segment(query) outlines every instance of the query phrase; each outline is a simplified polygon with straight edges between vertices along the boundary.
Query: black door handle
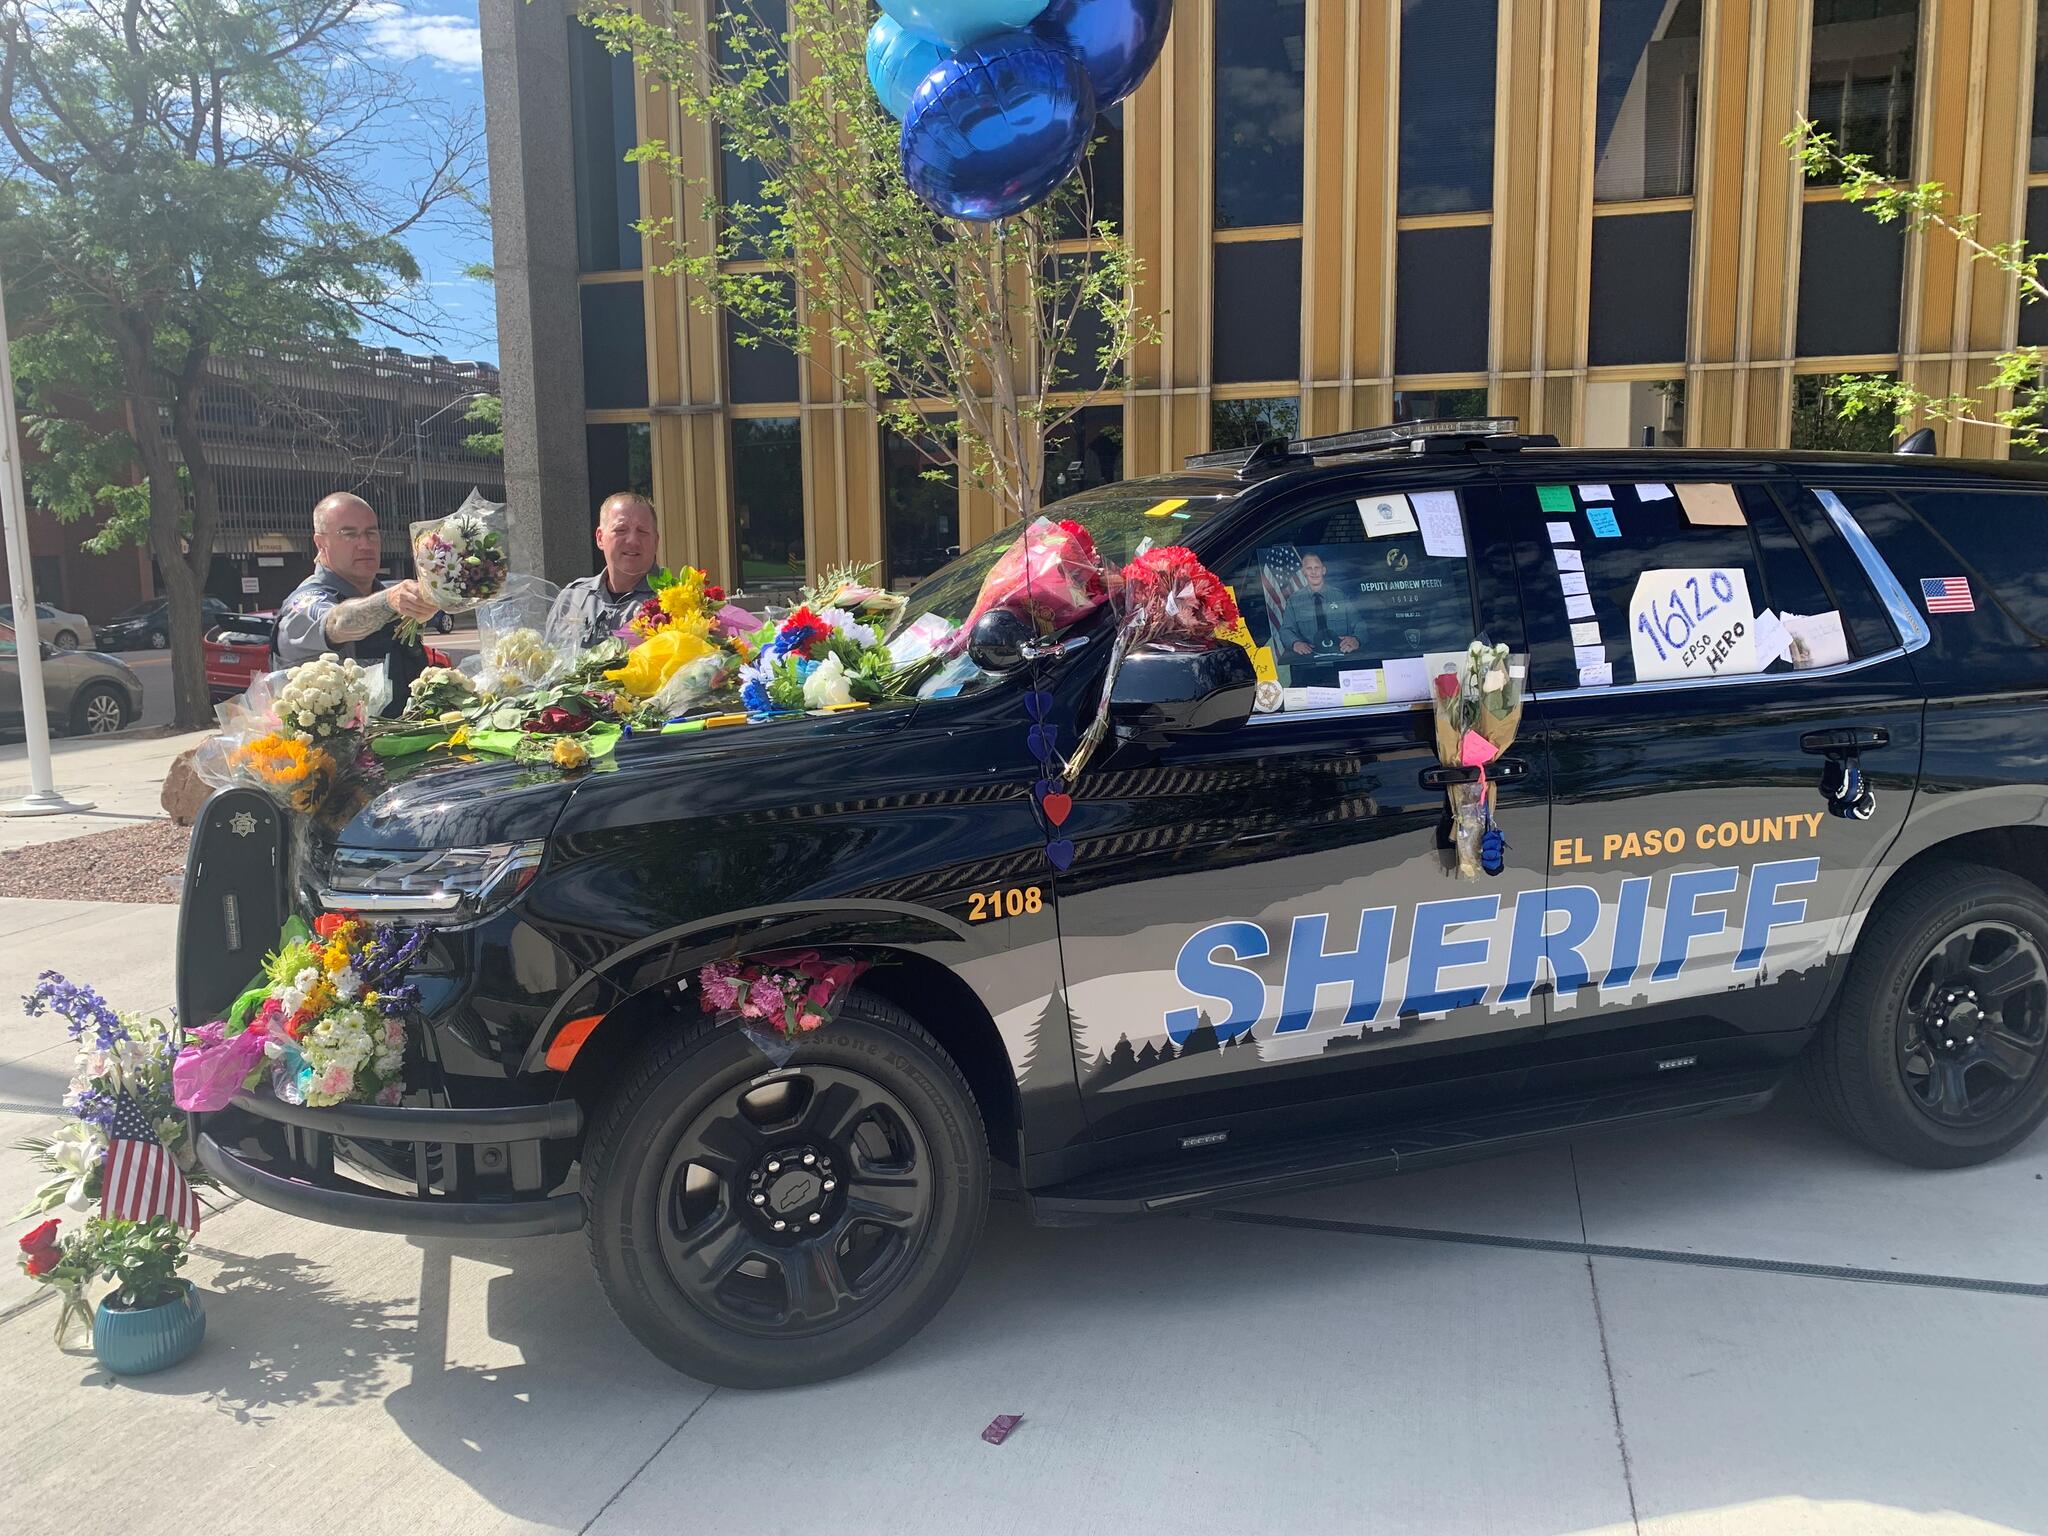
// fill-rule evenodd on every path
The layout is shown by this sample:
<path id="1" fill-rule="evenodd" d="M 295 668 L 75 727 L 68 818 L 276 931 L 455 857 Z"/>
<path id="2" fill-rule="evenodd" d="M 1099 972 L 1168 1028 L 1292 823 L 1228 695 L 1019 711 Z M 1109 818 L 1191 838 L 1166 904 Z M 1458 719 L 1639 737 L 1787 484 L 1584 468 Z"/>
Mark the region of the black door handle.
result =
<path id="1" fill-rule="evenodd" d="M 1428 789 L 1445 789 L 1462 784 L 1478 783 L 1482 777 L 1479 767 L 1437 765 L 1422 770 L 1418 776 L 1419 785 Z M 1526 777 L 1529 771 L 1527 763 L 1521 759 L 1502 757 L 1486 766 L 1485 777 L 1490 781 L 1516 780 Z"/>
<path id="2" fill-rule="evenodd" d="M 1889 745 L 1889 732 L 1882 728 L 1855 728 L 1844 727 L 1805 732 L 1800 738 L 1801 750 L 1810 755 L 1828 755 L 1844 753 L 1854 753 L 1867 748 L 1880 748 Z"/>

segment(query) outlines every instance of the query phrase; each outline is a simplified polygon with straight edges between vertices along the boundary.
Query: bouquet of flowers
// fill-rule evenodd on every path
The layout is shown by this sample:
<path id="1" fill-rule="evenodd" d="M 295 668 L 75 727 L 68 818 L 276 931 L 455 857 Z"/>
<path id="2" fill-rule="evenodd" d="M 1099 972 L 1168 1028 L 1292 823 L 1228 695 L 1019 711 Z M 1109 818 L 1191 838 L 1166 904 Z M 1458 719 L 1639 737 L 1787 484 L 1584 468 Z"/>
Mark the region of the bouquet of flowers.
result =
<path id="1" fill-rule="evenodd" d="M 444 518 L 411 524 L 410 535 L 417 579 L 423 595 L 441 611 L 451 613 L 470 611 L 500 594 L 506 583 L 510 567 L 504 537 L 502 507 L 486 502 L 473 491 L 457 511 Z M 408 644 L 417 643 L 422 629 L 418 622 L 407 618 L 398 625 L 399 638 Z"/>
<path id="2" fill-rule="evenodd" d="M 1109 584 L 1103 563 L 1086 528 L 1075 521 L 1055 522 L 1042 516 L 1028 525 L 988 571 L 971 611 L 947 645 L 953 652 L 964 648 L 977 621 L 990 610 L 1009 609 L 1029 618 L 1042 633 L 1070 626 L 1109 599 Z"/>
<path id="3" fill-rule="evenodd" d="M 478 703 L 478 691 L 469 676 L 455 668 L 427 667 L 414 680 L 401 718 L 406 721 L 435 720 L 452 711 L 459 712 L 472 708 Z"/>
<path id="4" fill-rule="evenodd" d="M 404 1015 L 418 1004 L 417 989 L 405 978 L 425 941 L 425 930 L 374 926 L 350 914 L 324 914 L 310 930 L 296 917 L 288 920 L 256 983 L 239 997 L 226 1018 L 195 1031 L 175 1066 L 177 1108 L 205 1113 L 224 1107 L 237 1093 L 257 1087 L 267 1070 L 273 1093 L 285 1102 L 318 1106 L 347 1102 L 398 1103 L 405 1046 Z"/>
<path id="5" fill-rule="evenodd" d="M 803 593 L 801 602 L 781 622 L 765 624 L 752 635 L 735 638 L 734 649 L 753 658 L 739 670 L 740 702 L 751 714 L 760 715 L 871 704 L 904 695 L 937 658 L 930 646 L 900 662 L 881 638 L 880 624 L 863 619 L 858 610 L 825 603 L 819 595 L 828 589 L 838 595 L 874 593 L 859 582 L 867 567 L 832 573 L 830 581 Z"/>
<path id="6" fill-rule="evenodd" d="M 835 1017 L 846 989 L 868 968 L 867 962 L 846 958 L 828 959 L 813 950 L 795 954 L 763 956 L 750 962 L 722 961 L 707 964 L 699 972 L 700 1005 L 705 1013 L 734 1015 L 743 1020 L 764 1022 L 787 1038 L 815 1030 Z"/>
<path id="7" fill-rule="evenodd" d="M 885 629 L 901 611 L 907 599 L 902 595 L 872 585 L 873 565 L 856 564 L 828 569 L 806 596 L 813 607 L 839 609 L 848 613 L 861 623 Z"/>
<path id="8" fill-rule="evenodd" d="M 1110 695 L 1126 655 L 1140 645 L 1179 646 L 1206 649 L 1228 638 L 1222 633 L 1236 628 L 1240 615 L 1231 591 L 1188 549 L 1176 545 L 1142 550 L 1119 574 L 1116 601 L 1121 615 L 1096 714 L 1062 768 L 1061 777 L 1070 783 L 1081 771 L 1108 731 Z"/>
<path id="9" fill-rule="evenodd" d="M 243 783 L 260 789 L 287 808 L 308 815 L 320 810 L 345 777 L 356 768 L 363 734 L 388 697 L 388 678 L 382 666 L 367 668 L 329 653 L 300 666 L 260 677 L 242 695 L 219 706 L 220 731 L 199 746 L 192 763 L 201 780 L 218 788 Z"/>
<path id="10" fill-rule="evenodd" d="M 129 1308 L 152 1307 L 174 1297 L 181 1282 L 175 1277 L 189 1255 L 189 1235 L 169 1216 L 158 1215 L 141 1222 L 119 1217 L 90 1217 L 76 1233 L 59 1238 L 60 1220 L 48 1219 L 19 1239 L 21 1269 L 31 1278 L 53 1287 L 63 1299 L 56 1326 L 56 1339 L 61 1348 L 73 1324 L 90 1329 L 93 1315 L 83 1293 L 85 1285 L 99 1276 L 117 1282 L 120 1304 Z"/>
<path id="11" fill-rule="evenodd" d="M 1482 871 L 1497 875 L 1503 866 L 1505 844 L 1493 818 L 1494 790 L 1484 769 L 1514 741 L 1522 711 L 1525 665 L 1503 646 L 1482 640 L 1474 640 L 1465 652 L 1434 677 L 1432 691 L 1436 749 L 1442 766 L 1475 770 L 1472 781 L 1452 784 L 1447 791 L 1459 877 L 1473 879 Z"/>

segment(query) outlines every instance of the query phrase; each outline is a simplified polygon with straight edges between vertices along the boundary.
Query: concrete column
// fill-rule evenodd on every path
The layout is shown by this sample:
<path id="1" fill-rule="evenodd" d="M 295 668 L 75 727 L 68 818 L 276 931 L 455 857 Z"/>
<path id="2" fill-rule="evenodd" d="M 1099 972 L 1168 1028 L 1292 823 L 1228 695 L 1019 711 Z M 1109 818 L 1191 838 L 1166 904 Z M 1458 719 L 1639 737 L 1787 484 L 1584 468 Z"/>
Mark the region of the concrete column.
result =
<path id="1" fill-rule="evenodd" d="M 514 567 L 558 582 L 589 569 L 588 492 L 568 48 L 569 0 L 479 0 L 505 440 L 504 467 Z"/>

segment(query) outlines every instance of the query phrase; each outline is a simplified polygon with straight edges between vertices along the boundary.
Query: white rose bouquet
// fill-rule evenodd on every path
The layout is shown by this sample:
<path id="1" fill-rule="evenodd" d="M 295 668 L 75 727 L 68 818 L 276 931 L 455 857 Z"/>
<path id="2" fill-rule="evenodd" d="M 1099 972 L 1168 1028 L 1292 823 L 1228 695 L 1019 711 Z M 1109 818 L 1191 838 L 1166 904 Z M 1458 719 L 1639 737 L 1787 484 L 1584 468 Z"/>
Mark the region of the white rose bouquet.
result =
<path id="1" fill-rule="evenodd" d="M 317 744 L 362 729 L 368 720 L 374 688 L 372 676 L 353 660 L 343 661 L 331 652 L 290 670 L 272 700 L 279 736 Z"/>

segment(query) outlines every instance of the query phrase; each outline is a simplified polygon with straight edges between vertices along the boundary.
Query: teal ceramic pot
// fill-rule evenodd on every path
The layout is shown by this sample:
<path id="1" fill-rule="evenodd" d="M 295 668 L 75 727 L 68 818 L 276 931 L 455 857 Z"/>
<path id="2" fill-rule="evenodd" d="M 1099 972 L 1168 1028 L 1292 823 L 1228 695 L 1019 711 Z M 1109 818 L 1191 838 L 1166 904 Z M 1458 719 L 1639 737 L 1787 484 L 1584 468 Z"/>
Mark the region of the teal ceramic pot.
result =
<path id="1" fill-rule="evenodd" d="M 138 1375 L 158 1371 L 180 1363 L 195 1351 L 204 1337 L 206 1321 L 197 1290 L 187 1281 L 180 1281 L 181 1293 L 176 1300 L 145 1309 L 120 1309 L 102 1300 L 96 1311 L 93 1329 L 93 1348 L 100 1362 L 117 1375 Z"/>

